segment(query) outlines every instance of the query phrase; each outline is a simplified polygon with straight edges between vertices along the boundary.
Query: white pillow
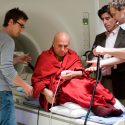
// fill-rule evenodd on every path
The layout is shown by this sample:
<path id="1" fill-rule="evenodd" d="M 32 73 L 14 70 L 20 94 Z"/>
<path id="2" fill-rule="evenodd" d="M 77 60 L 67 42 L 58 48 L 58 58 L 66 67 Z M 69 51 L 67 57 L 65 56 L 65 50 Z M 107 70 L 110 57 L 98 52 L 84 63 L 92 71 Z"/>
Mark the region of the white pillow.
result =
<path id="1" fill-rule="evenodd" d="M 64 104 L 59 106 L 55 106 L 50 109 L 51 112 L 57 114 L 69 117 L 74 118 L 79 118 L 83 116 L 86 116 L 86 114 L 88 110 L 89 109 L 83 108 L 77 104 L 71 102 L 67 102 Z M 94 115 L 91 111 L 89 115 Z"/>
<path id="2" fill-rule="evenodd" d="M 73 118 L 79 118 L 83 116 L 86 116 L 86 114 L 88 110 L 87 108 L 83 108 L 79 105 L 72 102 L 66 102 L 66 103 L 61 105 L 52 107 L 50 110 L 51 112 L 57 114 Z M 124 112 L 125 112 L 125 108 L 118 99 L 114 99 L 116 100 L 116 103 L 114 105 L 115 108 L 120 109 Z M 91 116 L 95 116 L 94 115 L 91 111 L 89 115 Z"/>
<path id="3" fill-rule="evenodd" d="M 78 104 L 71 102 L 67 102 L 62 105 L 62 106 L 66 107 L 70 109 L 81 109 L 82 107 Z M 83 109 L 88 110 L 86 108 Z"/>

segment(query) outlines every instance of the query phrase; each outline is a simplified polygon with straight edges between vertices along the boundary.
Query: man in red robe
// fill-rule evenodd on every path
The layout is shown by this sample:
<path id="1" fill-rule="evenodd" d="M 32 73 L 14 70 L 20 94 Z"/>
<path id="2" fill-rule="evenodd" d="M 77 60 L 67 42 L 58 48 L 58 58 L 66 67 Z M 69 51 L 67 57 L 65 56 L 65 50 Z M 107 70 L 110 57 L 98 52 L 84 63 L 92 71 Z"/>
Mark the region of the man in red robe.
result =
<path id="1" fill-rule="evenodd" d="M 90 104 L 91 97 L 95 82 L 95 79 L 91 78 L 90 77 L 88 72 L 85 72 L 84 68 L 82 66 L 79 56 L 73 50 L 69 49 L 70 39 L 68 34 L 64 32 L 58 32 L 54 37 L 52 47 L 48 50 L 42 52 L 40 56 L 39 56 L 35 66 L 35 70 L 32 76 L 32 84 L 34 88 L 34 98 L 38 98 L 39 97 L 41 107 L 43 107 L 47 112 L 50 107 L 53 101 L 54 95 L 59 82 L 59 86 L 55 97 L 54 104 L 55 105 L 64 104 L 62 103 L 68 102 L 72 102 L 76 103 L 85 108 L 88 108 Z M 111 115 L 117 116 L 122 114 L 122 111 L 119 109 L 115 109 L 113 106 L 115 102 L 115 100 L 112 94 L 106 89 L 102 86 L 100 82 L 99 82 L 97 86 L 92 107 L 92 111 L 97 115 L 102 116 L 113 116 Z M 61 71 L 65 71 L 65 75 L 64 73 L 62 77 L 61 75 Z"/>

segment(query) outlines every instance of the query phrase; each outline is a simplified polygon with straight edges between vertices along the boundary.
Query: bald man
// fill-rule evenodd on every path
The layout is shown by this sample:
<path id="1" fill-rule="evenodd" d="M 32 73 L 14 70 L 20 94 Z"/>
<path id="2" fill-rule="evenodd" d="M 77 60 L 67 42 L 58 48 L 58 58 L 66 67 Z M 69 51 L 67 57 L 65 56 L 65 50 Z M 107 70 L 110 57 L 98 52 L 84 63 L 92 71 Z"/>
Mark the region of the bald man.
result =
<path id="1" fill-rule="evenodd" d="M 66 102 L 73 102 L 78 104 L 85 108 L 88 108 L 90 104 L 91 96 L 92 91 L 96 80 L 89 77 L 89 73 L 85 72 L 84 68 L 82 66 L 79 56 L 73 50 L 69 49 L 70 39 L 68 34 L 64 32 L 58 32 L 54 37 L 52 45 L 50 49 L 42 52 L 40 56 L 39 56 L 35 66 L 35 70 L 32 76 L 32 83 L 34 90 L 34 95 L 33 93 L 34 98 L 38 98 L 39 97 L 41 107 L 45 109 L 44 110 L 48 111 L 52 104 L 57 105 L 62 104 Z M 123 112 L 119 109 L 115 109 L 113 106 L 115 102 L 115 100 L 112 94 L 99 83 L 96 89 L 95 98 L 92 106 L 92 110 L 96 115 L 101 116 L 109 116 L 113 115 L 118 116 Z M 56 96 L 54 96 L 56 91 L 57 88 L 57 91 Z"/>

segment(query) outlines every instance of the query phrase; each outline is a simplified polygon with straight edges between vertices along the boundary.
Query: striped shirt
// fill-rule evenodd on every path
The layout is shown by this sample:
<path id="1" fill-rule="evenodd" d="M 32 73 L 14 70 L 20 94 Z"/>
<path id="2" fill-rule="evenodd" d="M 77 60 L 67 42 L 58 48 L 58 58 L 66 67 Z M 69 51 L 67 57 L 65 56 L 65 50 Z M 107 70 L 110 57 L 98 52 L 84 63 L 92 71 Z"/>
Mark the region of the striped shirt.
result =
<path id="1" fill-rule="evenodd" d="M 15 46 L 14 40 L 6 33 L 4 32 L 0 32 L 0 91 L 11 91 L 11 88 L 14 84 L 12 82 L 15 78 L 17 74 L 17 72 L 14 67 L 13 64 L 13 57 Z"/>

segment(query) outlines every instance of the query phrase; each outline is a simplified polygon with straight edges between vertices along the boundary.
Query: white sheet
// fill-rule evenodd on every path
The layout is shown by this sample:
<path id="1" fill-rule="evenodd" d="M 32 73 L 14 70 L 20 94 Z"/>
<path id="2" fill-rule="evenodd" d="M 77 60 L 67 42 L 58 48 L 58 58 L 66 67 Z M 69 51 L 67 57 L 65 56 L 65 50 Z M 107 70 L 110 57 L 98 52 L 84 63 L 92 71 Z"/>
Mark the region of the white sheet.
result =
<path id="1" fill-rule="evenodd" d="M 62 115 L 67 117 L 76 118 L 75 122 L 81 124 L 85 123 L 84 122 L 85 117 L 88 110 L 85 108 L 83 108 L 77 104 L 70 102 L 68 102 L 64 104 L 59 106 L 55 106 L 50 109 L 51 112 L 57 114 Z M 89 118 L 88 116 L 88 120 L 94 122 L 103 124 L 110 125 L 114 124 L 120 121 L 121 120 L 125 119 L 125 107 L 120 103 L 118 99 L 116 99 L 116 102 L 114 106 L 115 107 L 122 110 L 124 112 L 121 116 L 117 117 L 107 117 L 107 118 L 96 116 L 91 112 L 90 113 Z"/>

